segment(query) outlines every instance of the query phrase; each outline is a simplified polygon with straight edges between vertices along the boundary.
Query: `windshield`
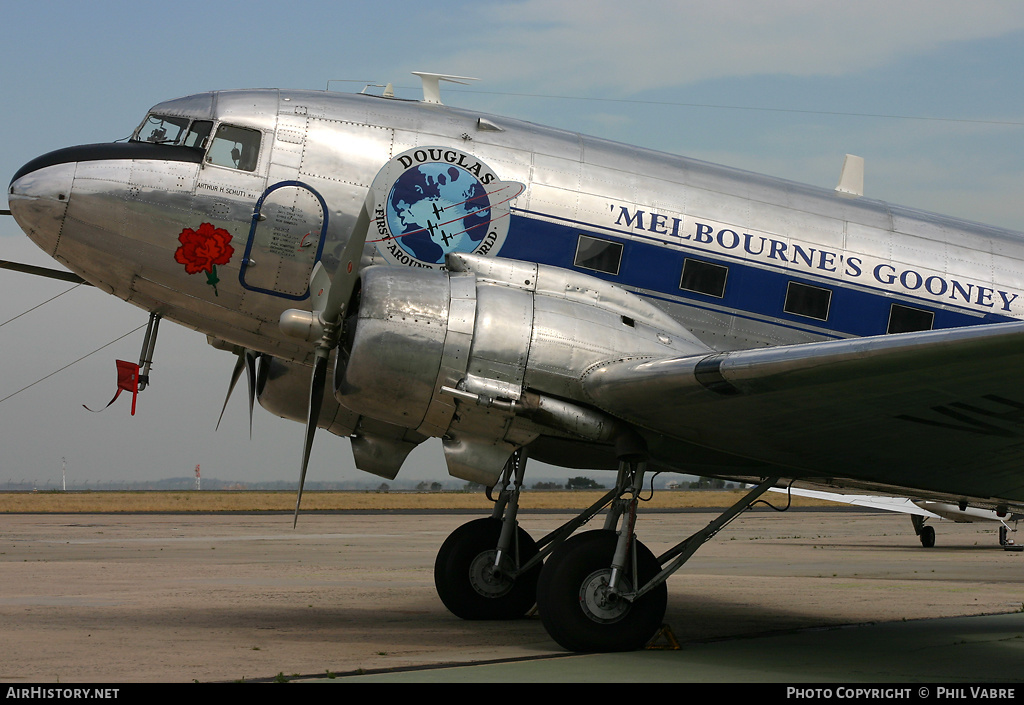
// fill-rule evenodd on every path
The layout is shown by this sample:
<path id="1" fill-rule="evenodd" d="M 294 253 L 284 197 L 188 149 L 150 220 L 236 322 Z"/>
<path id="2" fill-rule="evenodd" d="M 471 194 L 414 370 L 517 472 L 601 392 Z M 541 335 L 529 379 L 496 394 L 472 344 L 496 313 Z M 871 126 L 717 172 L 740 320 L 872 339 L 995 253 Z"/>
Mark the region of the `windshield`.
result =
<path id="1" fill-rule="evenodd" d="M 139 128 L 135 137 L 139 141 L 162 144 L 177 144 L 181 143 L 190 120 L 184 117 L 149 114 L 144 122 Z"/>

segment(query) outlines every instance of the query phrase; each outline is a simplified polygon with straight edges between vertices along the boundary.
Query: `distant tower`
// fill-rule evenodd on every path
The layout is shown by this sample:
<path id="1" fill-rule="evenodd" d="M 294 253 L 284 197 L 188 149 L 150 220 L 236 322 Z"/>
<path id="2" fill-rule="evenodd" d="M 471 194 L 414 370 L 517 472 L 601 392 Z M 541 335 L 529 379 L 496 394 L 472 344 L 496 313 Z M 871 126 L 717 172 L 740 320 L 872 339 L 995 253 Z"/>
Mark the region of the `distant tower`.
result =
<path id="1" fill-rule="evenodd" d="M 201 490 L 200 465 L 198 463 L 195 468 L 196 490 Z"/>
<path id="2" fill-rule="evenodd" d="M 66 458 L 62 457 L 62 491 L 66 491 Z"/>

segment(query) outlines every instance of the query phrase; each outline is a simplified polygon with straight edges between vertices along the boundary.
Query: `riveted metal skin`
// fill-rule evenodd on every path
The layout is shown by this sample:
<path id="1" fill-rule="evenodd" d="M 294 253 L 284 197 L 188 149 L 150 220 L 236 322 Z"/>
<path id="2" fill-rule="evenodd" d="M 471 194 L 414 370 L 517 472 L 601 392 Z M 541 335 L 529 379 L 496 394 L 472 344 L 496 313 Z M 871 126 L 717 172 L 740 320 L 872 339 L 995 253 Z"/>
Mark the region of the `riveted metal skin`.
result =
<path id="1" fill-rule="evenodd" d="M 363 271 L 359 306 L 352 339 L 340 356 L 335 375 L 335 394 L 344 405 L 362 415 L 410 428 L 418 428 L 423 421 L 434 392 L 445 346 L 451 296 L 448 276 L 432 270 L 372 267 Z"/>
<path id="2" fill-rule="evenodd" d="M 452 397 L 441 392 L 442 387 L 465 377 L 473 342 L 476 318 L 477 292 L 476 279 L 472 273 L 453 273 L 448 276 L 450 288 L 449 317 L 440 364 L 432 395 L 422 423 L 418 431 L 426 435 L 439 437 L 446 433 L 456 409 L 456 403 Z"/>
<path id="3" fill-rule="evenodd" d="M 305 423 L 308 409 L 310 370 L 305 366 L 265 356 L 260 361 L 257 387 L 256 392 L 259 403 L 263 408 L 280 417 L 303 423 Z M 359 422 L 358 415 L 343 407 L 331 396 L 325 395 L 317 426 L 339 436 L 347 436 L 353 433 Z"/>
<path id="4" fill-rule="evenodd" d="M 70 148 L 34 160 L 17 172 L 8 192 L 13 215 L 43 250 L 88 281 L 143 308 L 248 349 L 298 361 L 310 360 L 310 347 L 277 330 L 283 310 L 303 307 L 301 275 L 312 250 L 321 249 L 320 259 L 332 273 L 367 188 L 390 158 L 425 144 L 471 152 L 507 180 L 525 184 L 512 216 L 527 230 L 558 223 L 581 223 L 581 230 L 600 237 L 590 224 L 613 229 L 615 238 L 627 243 L 653 243 L 670 253 L 695 247 L 761 274 L 780 267 L 817 285 L 844 280 L 878 290 L 913 307 L 922 296 L 941 306 L 957 305 L 979 320 L 1024 316 L 1024 274 L 1024 244 L 1017 233 L 666 154 L 630 147 L 512 119 L 486 116 L 501 131 L 481 129 L 481 115 L 454 107 L 327 92 L 265 89 L 204 93 L 162 102 L 149 112 L 259 131 L 261 142 L 252 172 L 223 166 L 191 147 L 140 142 Z M 651 289 L 641 283 L 638 293 L 659 296 L 661 308 L 717 351 L 813 341 L 851 335 L 811 318 L 794 323 L 772 313 L 738 312 L 725 301 L 701 300 L 697 306 L 679 291 L 678 275 L 669 288 Z M 220 267 L 217 294 L 198 277 L 184 276 L 174 257 L 179 232 L 207 222 L 230 231 L 237 255 Z M 292 181 L 303 185 L 272 192 L 264 222 L 250 235 L 255 204 L 271 188 Z M 378 244 L 367 242 L 363 264 L 384 263 Z M 322 238 L 299 231 L 299 223 L 309 223 L 310 234 L 322 218 L 326 225 Z M 294 206 L 304 212 L 294 223 L 283 214 Z M 274 239 L 274 218 L 280 219 L 281 239 Z"/>
<path id="5" fill-rule="evenodd" d="M 883 336 L 891 304 L 931 309 L 938 329 L 1024 319 L 1024 240 L 1019 233 L 542 126 L 442 105 L 329 92 L 264 89 L 202 93 L 159 103 L 149 113 L 189 123 L 209 122 L 209 139 L 190 145 L 149 139 L 141 127 L 127 144 L 88 145 L 59 150 L 30 161 L 15 174 L 7 191 L 11 212 L 25 232 L 48 254 L 90 283 L 152 313 L 301 369 L 311 362 L 318 333 L 310 303 L 309 272 L 318 260 L 332 276 L 366 195 L 386 166 L 409 154 L 461 155 L 466 168 L 523 188 L 491 195 L 510 201 L 505 237 L 489 228 L 476 254 L 451 252 L 445 261 L 384 254 L 403 234 L 370 233 L 358 266 L 366 271 L 354 352 L 365 353 L 338 381 L 340 398 L 365 420 L 355 426 L 360 464 L 385 477 L 396 471 L 410 444 L 427 436 L 443 437 L 450 470 L 484 478 L 515 447 L 571 438 L 572 412 L 571 403 L 597 413 L 591 371 L 640 366 L 648 358 L 691 356 L 860 336 Z M 176 256 L 187 233 L 207 226 L 230 234 L 231 255 L 213 271 L 189 272 Z M 677 446 L 652 432 L 646 438 L 664 463 L 699 457 L 700 429 L 678 436 L 691 421 L 684 412 L 671 420 Z M 683 258 L 710 261 L 730 271 L 722 290 L 694 291 L 683 286 Z M 822 312 L 800 317 L 782 308 L 790 278 L 808 289 L 835 290 Z M 259 138 L 251 155 L 232 163 L 209 145 L 224 127 Z M 291 396 L 305 400 L 305 383 L 274 388 L 260 400 L 293 419 Z M 622 249 L 612 264 L 580 256 L 580 236 Z M 704 364 L 699 371 L 703 391 L 726 392 L 731 369 Z M 526 392 L 565 401 L 531 417 L 521 410 Z M 728 298 L 745 279 L 759 281 L 747 291 L 778 291 L 743 303 Z M 577 450 L 566 444 L 554 457 L 572 463 Z M 283 331 L 279 323 L 287 309 L 303 313 L 289 318 Z M 592 429 L 604 424 L 599 416 L 577 427 Z M 370 272 L 387 263 L 387 276 Z"/>
<path id="6" fill-rule="evenodd" d="M 554 398 L 574 399 L 580 392 L 580 380 L 590 367 L 626 357 L 642 358 L 703 353 L 710 351 L 667 316 L 635 295 L 582 275 L 531 263 L 503 262 L 463 255 L 448 262 L 453 271 L 372 267 L 364 270 L 359 308 L 348 324 L 355 328 L 338 361 L 335 395 L 340 403 L 357 414 L 442 437 L 450 471 L 454 476 L 493 483 L 509 455 L 544 432 L 607 443 L 615 442 L 611 419 L 569 403 L 555 404 Z M 532 393 L 530 403 L 520 403 L 527 389 Z"/>
<path id="7" fill-rule="evenodd" d="M 361 470 L 389 479 L 395 478 L 409 452 L 427 437 L 412 430 L 373 419 L 362 417 L 341 405 L 333 395 L 324 395 L 317 426 L 336 435 L 350 438 L 357 467 Z M 278 416 L 301 423 L 305 421 L 308 409 L 310 368 L 302 365 L 264 356 L 260 362 L 257 390 L 258 401 L 263 408 Z M 328 385 L 333 371 L 329 371 Z"/>

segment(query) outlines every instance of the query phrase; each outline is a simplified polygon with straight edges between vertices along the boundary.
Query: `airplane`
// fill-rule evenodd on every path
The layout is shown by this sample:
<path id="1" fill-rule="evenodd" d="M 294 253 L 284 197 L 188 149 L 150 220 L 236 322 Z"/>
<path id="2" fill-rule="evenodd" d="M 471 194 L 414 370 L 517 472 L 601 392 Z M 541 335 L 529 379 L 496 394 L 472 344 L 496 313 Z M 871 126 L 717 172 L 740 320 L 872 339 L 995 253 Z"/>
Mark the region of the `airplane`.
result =
<path id="1" fill-rule="evenodd" d="M 316 429 L 348 438 L 359 470 L 394 479 L 410 451 L 429 437 L 440 438 L 449 474 L 488 486 L 494 512 L 456 529 L 440 547 L 433 572 L 439 598 L 454 615 L 469 620 L 516 619 L 536 608 L 552 640 L 571 652 L 641 649 L 663 626 L 669 575 L 770 488 L 792 480 L 896 494 L 1007 513 L 1024 513 L 1024 241 L 1020 233 L 898 206 L 863 196 L 863 159 L 847 156 L 837 188 L 820 188 L 443 104 L 438 84 L 469 78 L 419 72 L 425 90 L 421 101 L 381 94 L 272 89 L 212 91 L 161 102 L 149 110 L 128 141 L 66 147 L 31 160 L 15 173 L 8 188 L 9 211 L 30 239 L 75 276 L 151 313 L 137 380 L 142 387 L 162 317 L 205 334 L 211 345 L 237 355 L 231 387 L 243 372 L 263 409 L 306 426 L 299 466 L 296 520 Z M 715 520 L 656 557 L 639 539 L 638 508 L 645 477 L 664 470 L 748 482 L 754 487 Z M 557 466 L 615 471 L 615 488 L 559 529 L 535 540 L 516 519 L 529 458 Z M 576 532 L 603 512 L 603 528 Z"/>
<path id="2" fill-rule="evenodd" d="M 958 523 L 973 523 L 983 521 L 999 522 L 998 537 L 999 545 L 1008 551 L 1024 551 L 1024 544 L 1017 544 L 1010 534 L 1017 531 L 1016 525 L 1024 516 L 1017 514 L 1008 514 L 963 504 L 954 505 L 949 503 L 904 497 L 889 497 L 840 493 L 792 487 L 782 488 L 772 488 L 771 491 L 853 505 L 873 509 L 910 514 L 915 532 L 924 548 L 935 547 L 936 533 L 934 527 L 926 523 L 929 519 L 948 520 Z M 1015 522 L 1012 528 L 1007 520 Z"/>

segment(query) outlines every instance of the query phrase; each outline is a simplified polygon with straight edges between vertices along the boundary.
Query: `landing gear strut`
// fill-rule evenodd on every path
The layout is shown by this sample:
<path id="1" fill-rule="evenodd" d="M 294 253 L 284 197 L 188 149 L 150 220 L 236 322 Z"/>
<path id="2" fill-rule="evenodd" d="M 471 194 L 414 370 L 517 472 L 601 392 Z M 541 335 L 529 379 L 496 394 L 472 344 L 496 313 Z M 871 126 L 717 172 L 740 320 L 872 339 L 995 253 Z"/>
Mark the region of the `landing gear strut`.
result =
<path id="1" fill-rule="evenodd" d="M 535 543 L 523 529 L 516 527 L 515 548 L 503 560 L 498 559 L 498 549 L 502 523 L 500 519 L 482 518 L 463 525 L 453 532 L 439 550 L 434 569 L 435 586 L 442 601 L 454 615 L 466 620 L 505 620 L 523 617 L 534 605 L 539 564 L 525 574 L 519 574 L 517 566 L 535 556 L 538 551 Z"/>
<path id="2" fill-rule="evenodd" d="M 662 624 L 667 604 L 667 587 L 663 582 L 641 598 L 632 600 L 625 598 L 657 575 L 660 567 L 654 555 L 639 541 L 632 541 L 628 570 L 618 576 L 616 587 L 612 588 L 613 562 L 618 536 L 611 530 L 597 530 L 577 534 L 560 545 L 545 565 L 538 587 L 538 609 L 545 627 L 551 637 L 565 649 L 584 652 L 626 651 L 642 648 Z"/>
<path id="3" fill-rule="evenodd" d="M 436 590 L 443 603 L 456 616 L 469 620 L 505 620 L 523 617 L 535 604 L 536 587 L 541 567 L 538 547 L 528 533 L 518 526 L 516 517 L 525 464 L 521 451 L 517 451 L 506 465 L 501 482 L 502 488 L 492 516 L 467 523 L 455 530 L 442 545 L 435 561 L 434 574 Z"/>
<path id="4" fill-rule="evenodd" d="M 537 589 L 538 610 L 549 635 L 564 648 L 574 651 L 589 652 L 627 651 L 641 648 L 652 639 L 662 624 L 667 605 L 667 578 L 684 564 L 695 551 L 778 481 L 776 477 L 766 480 L 707 526 L 657 558 L 635 536 L 636 511 L 646 462 L 622 461 L 616 488 L 617 498 L 612 501 L 603 530 L 586 532 L 565 540 L 552 553 L 542 569 Z"/>
<path id="5" fill-rule="evenodd" d="M 638 649 L 647 643 L 662 623 L 667 604 L 667 587 L 662 581 L 639 600 L 635 596 L 638 588 L 648 583 L 659 573 L 660 565 L 656 558 L 635 536 L 636 508 L 646 463 L 622 461 L 616 485 L 617 498 L 611 502 L 604 529 L 581 533 L 563 542 L 553 551 L 542 572 L 538 586 L 538 610 L 549 635 L 562 646 L 572 651 L 621 651 Z"/>
<path id="6" fill-rule="evenodd" d="M 526 614 L 535 601 L 543 623 L 552 638 L 566 649 L 584 652 L 626 651 L 642 648 L 660 629 L 667 606 L 667 578 L 682 566 L 694 552 L 780 480 L 776 477 L 766 479 L 704 528 L 657 557 L 637 539 L 634 531 L 646 462 L 634 458 L 621 460 L 616 486 L 581 514 L 536 542 L 517 524 L 516 517 L 526 458 L 517 452 L 506 466 L 500 483 L 502 487 L 492 517 L 473 521 L 455 530 L 443 544 L 435 562 L 435 585 L 440 598 L 454 615 L 471 620 L 515 619 Z M 606 507 L 608 511 L 603 529 L 571 535 Z"/>
<path id="7" fill-rule="evenodd" d="M 1016 552 L 1024 551 L 1024 545 L 1015 543 L 1014 539 L 1009 536 L 1011 532 L 1017 532 L 1016 523 L 1012 529 L 1004 523 L 1002 523 L 999 530 L 999 542 L 1004 550 Z M 1014 515 L 1015 522 L 1020 518 L 1019 515 Z"/>

